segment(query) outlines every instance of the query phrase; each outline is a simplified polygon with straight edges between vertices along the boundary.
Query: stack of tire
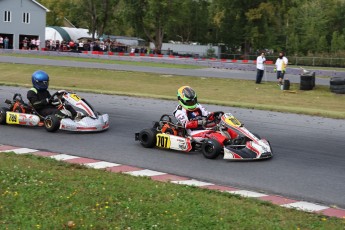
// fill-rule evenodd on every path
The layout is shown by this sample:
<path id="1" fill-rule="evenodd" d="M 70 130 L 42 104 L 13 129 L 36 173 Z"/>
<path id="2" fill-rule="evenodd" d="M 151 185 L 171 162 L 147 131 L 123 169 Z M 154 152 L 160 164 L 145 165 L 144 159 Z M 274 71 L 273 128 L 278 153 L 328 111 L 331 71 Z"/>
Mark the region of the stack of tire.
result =
<path id="1" fill-rule="evenodd" d="M 315 86 L 315 72 L 311 73 L 313 74 L 305 74 L 301 75 L 300 88 L 300 90 L 312 90 Z"/>
<path id="2" fill-rule="evenodd" d="M 284 79 L 283 88 L 283 90 L 290 90 L 290 81 L 288 79 Z"/>
<path id="3" fill-rule="evenodd" d="M 332 77 L 330 80 L 330 88 L 331 92 L 338 94 L 345 94 L 345 77 Z"/>

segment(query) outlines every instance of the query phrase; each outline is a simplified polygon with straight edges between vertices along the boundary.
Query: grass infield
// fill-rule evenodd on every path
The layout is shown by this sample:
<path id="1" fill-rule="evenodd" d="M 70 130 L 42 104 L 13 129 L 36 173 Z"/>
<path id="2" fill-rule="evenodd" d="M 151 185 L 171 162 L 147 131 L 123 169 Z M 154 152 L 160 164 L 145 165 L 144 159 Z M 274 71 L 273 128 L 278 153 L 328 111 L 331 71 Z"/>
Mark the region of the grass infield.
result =
<path id="1" fill-rule="evenodd" d="M 0 153 L 0 229 L 162 229 L 344 229 L 345 219 L 332 218 L 281 207 L 265 202 L 253 199 L 249 199 L 234 195 L 191 187 L 153 181 L 147 178 L 138 178 L 123 174 L 110 173 L 102 170 L 88 169 L 84 166 L 69 164 L 51 159 L 28 155 L 18 155 L 11 153 Z"/>
<path id="2" fill-rule="evenodd" d="M 198 94 L 198 98 L 200 102 L 205 103 L 247 108 L 312 115 L 334 118 L 345 119 L 344 95 L 331 93 L 328 86 L 317 86 L 314 90 L 308 91 L 299 91 L 299 84 L 291 84 L 291 91 L 282 91 L 274 82 L 269 82 L 258 85 L 254 81 L 242 80 L 213 78 L 191 77 L 183 76 L 163 75 L 148 73 L 78 68 L 15 64 L 0 63 L 1 74 L 0 77 L 0 84 L 5 85 L 9 85 L 31 87 L 31 74 L 36 70 L 41 69 L 47 72 L 50 76 L 50 88 L 63 89 L 90 92 L 155 98 L 176 100 L 176 90 L 183 85 L 189 85 L 195 89 Z"/>

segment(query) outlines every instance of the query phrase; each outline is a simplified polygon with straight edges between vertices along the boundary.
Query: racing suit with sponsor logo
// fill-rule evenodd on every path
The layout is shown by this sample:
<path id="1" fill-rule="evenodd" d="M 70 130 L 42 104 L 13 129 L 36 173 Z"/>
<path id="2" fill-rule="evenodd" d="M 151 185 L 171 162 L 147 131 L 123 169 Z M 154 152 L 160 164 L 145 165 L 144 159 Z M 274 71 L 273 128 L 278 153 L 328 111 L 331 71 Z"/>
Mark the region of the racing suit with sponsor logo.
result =
<path id="1" fill-rule="evenodd" d="M 212 114 L 206 110 L 202 105 L 198 104 L 196 109 L 193 111 L 189 111 L 185 109 L 180 105 L 179 104 L 173 113 L 177 120 L 185 127 L 188 134 L 194 138 L 199 139 L 209 138 L 216 139 L 219 143 L 223 143 L 226 139 L 226 138 L 220 135 L 215 135 L 215 132 L 212 130 L 206 130 L 200 125 L 198 121 L 202 119 L 204 119 L 209 115 Z M 215 119 L 211 115 L 209 119 L 211 120 Z"/>

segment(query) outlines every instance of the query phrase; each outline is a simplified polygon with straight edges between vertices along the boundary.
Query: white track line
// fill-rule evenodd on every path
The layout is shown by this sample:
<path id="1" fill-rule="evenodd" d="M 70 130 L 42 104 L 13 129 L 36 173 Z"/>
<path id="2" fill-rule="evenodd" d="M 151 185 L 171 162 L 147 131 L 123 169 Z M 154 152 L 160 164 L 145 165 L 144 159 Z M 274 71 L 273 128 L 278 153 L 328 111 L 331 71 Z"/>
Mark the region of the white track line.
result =
<path id="1" fill-rule="evenodd" d="M 17 148 L 19 149 L 15 149 L 3 151 L 4 152 L 13 152 L 17 154 L 26 154 L 31 153 L 39 151 L 38 150 L 26 148 Z"/>
<path id="2" fill-rule="evenodd" d="M 113 163 L 102 161 L 99 162 L 89 163 L 82 164 L 84 165 L 91 168 L 98 169 L 102 169 L 111 167 L 120 166 L 120 164 Z"/>
<path id="3" fill-rule="evenodd" d="M 50 156 L 50 158 L 51 158 L 62 161 L 67 160 L 79 158 L 80 158 L 80 157 L 64 154 L 60 154 L 58 155 Z"/>
<path id="4" fill-rule="evenodd" d="M 146 176 L 148 177 L 161 175 L 165 175 L 166 173 L 155 171 L 147 169 L 143 169 L 145 170 L 134 171 L 128 172 L 124 172 L 127 174 L 134 176 Z"/>
<path id="5" fill-rule="evenodd" d="M 199 181 L 197 180 L 192 179 L 190 180 L 175 181 L 171 181 L 171 183 L 179 184 L 184 185 L 192 186 L 196 186 L 200 187 L 201 186 L 205 186 L 214 185 L 214 184 L 206 182 Z"/>
<path id="6" fill-rule="evenodd" d="M 251 191 L 243 190 L 237 190 L 235 191 L 225 191 L 232 194 L 234 194 L 239 195 L 245 197 L 250 197 L 255 198 L 259 197 L 268 196 L 265 194 Z"/>
<path id="7" fill-rule="evenodd" d="M 295 208 L 301 210 L 309 212 L 314 212 L 323 210 L 329 208 L 329 207 L 316 204 L 302 201 L 298 202 L 296 202 L 288 204 L 280 205 L 283 207 L 291 208 Z"/>

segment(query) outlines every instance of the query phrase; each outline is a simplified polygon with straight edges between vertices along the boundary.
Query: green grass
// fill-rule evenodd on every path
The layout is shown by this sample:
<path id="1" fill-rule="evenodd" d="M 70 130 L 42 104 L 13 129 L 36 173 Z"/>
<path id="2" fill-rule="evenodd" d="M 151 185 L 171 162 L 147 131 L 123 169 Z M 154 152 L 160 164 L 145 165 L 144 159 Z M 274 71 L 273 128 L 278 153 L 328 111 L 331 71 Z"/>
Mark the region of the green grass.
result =
<path id="1" fill-rule="evenodd" d="M 115 64 L 131 65 L 136 66 L 147 66 L 154 67 L 169 68 L 190 69 L 197 69 L 206 68 L 200 66 L 194 65 L 166 63 L 150 62 L 131 61 L 119 60 L 103 59 L 97 58 L 79 57 L 57 56 L 42 55 L 30 54 L 20 54 L 14 53 L 12 54 L 5 54 L 3 55 L 10 56 L 22 57 L 35 58 L 39 58 L 55 60 L 75 61 L 88 62 L 94 63 Z"/>
<path id="2" fill-rule="evenodd" d="M 345 95 L 332 94 L 327 86 L 317 86 L 315 90 L 309 91 L 302 91 L 298 90 L 298 84 L 292 84 L 291 90 L 287 92 L 280 90 L 278 86 L 273 82 L 269 82 L 259 85 L 254 84 L 254 81 L 229 79 L 193 77 L 181 76 L 163 75 L 148 73 L 78 68 L 15 64 L 10 64 L 0 63 L 1 74 L 0 77 L 0 84 L 31 87 L 31 74 L 38 69 L 42 69 L 48 72 L 50 76 L 50 87 L 57 89 L 68 89 L 80 91 L 133 96 L 159 98 L 163 99 L 176 100 L 176 90 L 183 85 L 189 85 L 197 91 L 199 102 L 206 103 L 256 109 L 286 112 L 321 116 L 325 117 L 345 119 L 345 110 L 344 103 Z"/>
<path id="3" fill-rule="evenodd" d="M 132 229 L 295 229 L 344 229 L 345 219 L 331 218 L 323 216 L 280 207 L 258 200 L 242 198 L 238 196 L 219 192 L 172 184 L 153 181 L 147 178 L 138 178 L 123 174 L 111 173 L 107 171 L 91 169 L 78 165 L 73 165 L 31 155 L 16 155 L 12 153 L 0 153 L 0 229 Z"/>

